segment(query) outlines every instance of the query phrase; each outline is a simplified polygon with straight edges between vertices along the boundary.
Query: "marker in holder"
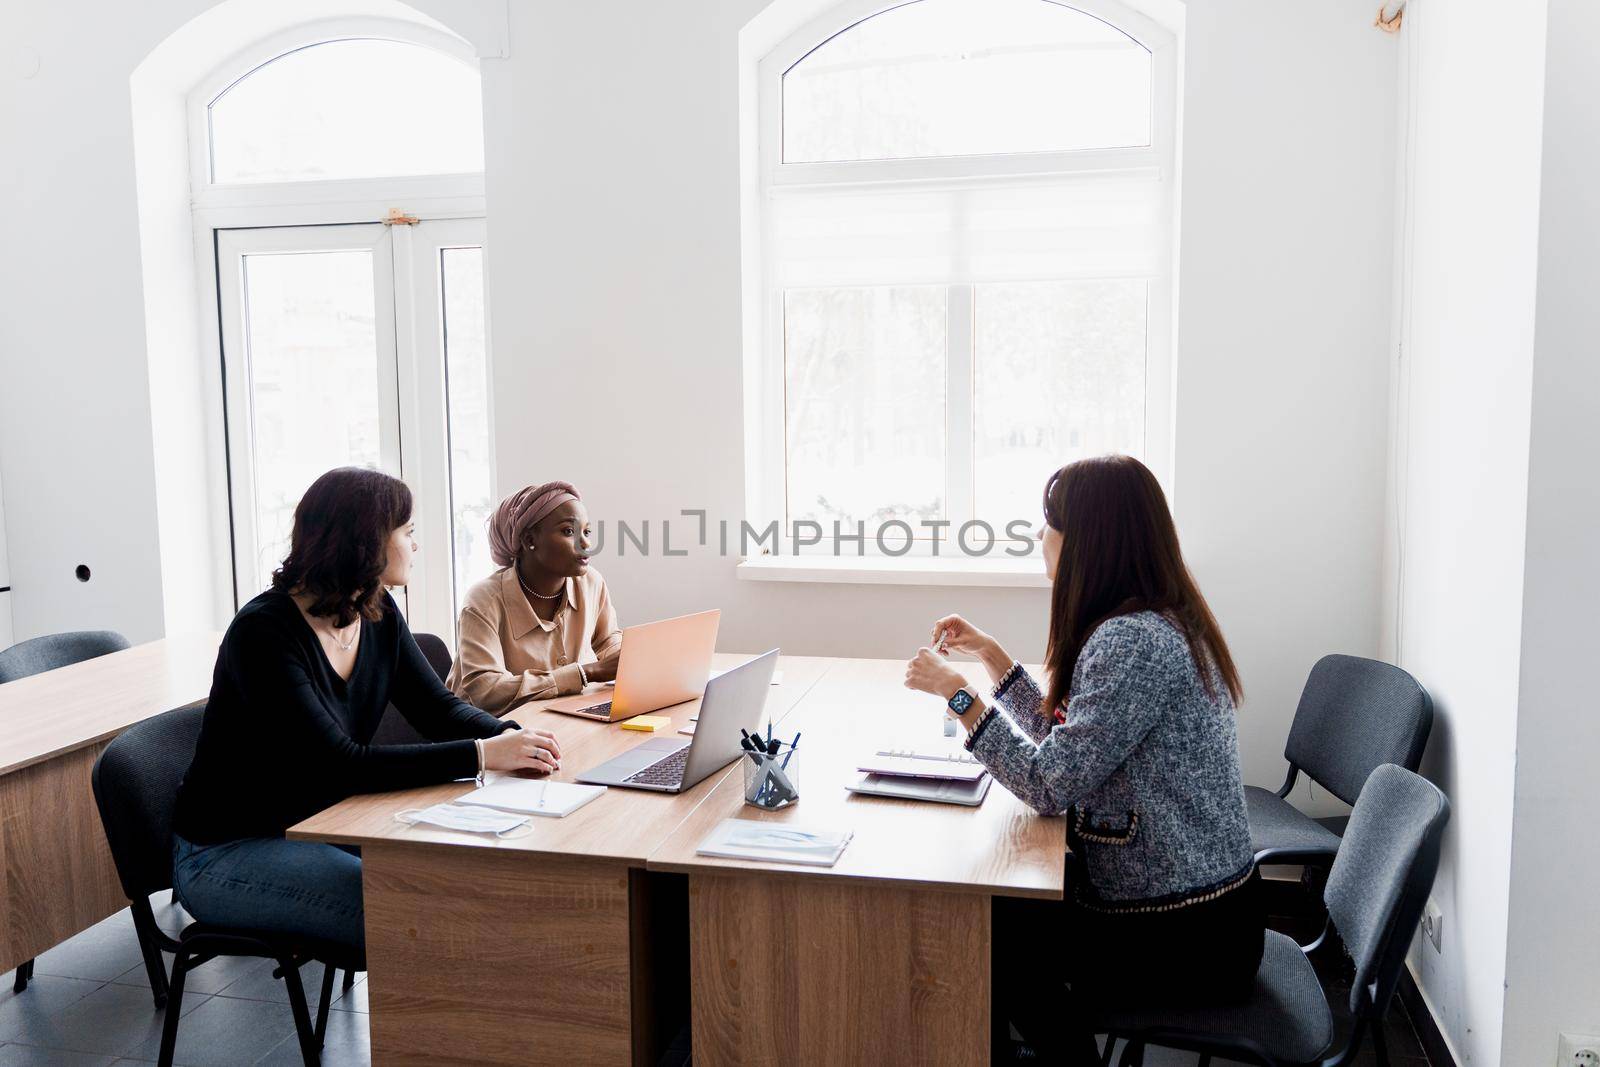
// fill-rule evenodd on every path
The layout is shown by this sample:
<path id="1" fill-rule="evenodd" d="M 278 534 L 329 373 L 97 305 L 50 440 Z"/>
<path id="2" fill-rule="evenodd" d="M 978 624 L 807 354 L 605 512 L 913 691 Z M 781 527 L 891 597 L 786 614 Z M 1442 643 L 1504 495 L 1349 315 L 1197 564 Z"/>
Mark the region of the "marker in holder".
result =
<path id="1" fill-rule="evenodd" d="M 786 743 L 778 740 L 763 740 L 758 733 L 743 737 L 741 744 L 743 749 L 744 798 L 746 803 L 766 810 L 776 810 L 798 801 L 799 766 L 796 749 L 800 735 L 796 734 L 795 741 Z"/>

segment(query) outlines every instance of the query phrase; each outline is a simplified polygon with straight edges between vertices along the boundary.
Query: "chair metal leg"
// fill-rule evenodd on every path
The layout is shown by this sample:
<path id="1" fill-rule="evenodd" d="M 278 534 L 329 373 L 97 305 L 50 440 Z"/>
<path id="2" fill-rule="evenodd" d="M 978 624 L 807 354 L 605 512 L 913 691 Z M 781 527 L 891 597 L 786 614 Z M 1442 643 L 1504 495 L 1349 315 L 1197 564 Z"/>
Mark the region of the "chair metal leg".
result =
<path id="1" fill-rule="evenodd" d="M 168 991 L 157 1067 L 172 1067 L 178 1024 L 182 1011 L 182 994 L 189 963 L 189 952 L 187 947 L 180 947 L 174 961 L 170 985 Z"/>
<path id="2" fill-rule="evenodd" d="M 154 919 L 147 902 L 142 910 L 137 900 L 131 909 L 136 935 L 146 969 L 155 1006 L 158 1011 L 164 1007 L 168 999 L 168 982 L 166 970 L 157 938 Z"/>
<path id="3" fill-rule="evenodd" d="M 34 960 L 30 959 L 18 965 L 15 970 L 14 985 L 14 993 L 20 994 L 26 989 L 33 974 L 34 968 Z"/>
<path id="4" fill-rule="evenodd" d="M 1119 1061 L 1120 1067 L 1143 1067 L 1144 1053 L 1145 1047 L 1143 1041 L 1129 1040 Z"/>
<path id="5" fill-rule="evenodd" d="M 1117 1039 L 1115 1034 L 1107 1034 L 1104 1049 L 1101 1058 L 1101 1067 L 1111 1067 Z"/>
<path id="6" fill-rule="evenodd" d="M 297 1035 L 305 1067 L 320 1067 L 320 1047 L 311 1023 L 298 963 L 288 957 L 279 959 L 281 975 L 286 985 Z"/>
<path id="7" fill-rule="evenodd" d="M 329 1008 L 333 993 L 333 984 L 337 969 L 325 963 L 321 990 L 321 994 L 315 1030 L 316 1043 L 319 1049 L 324 1045 Z"/>
<path id="8" fill-rule="evenodd" d="M 346 969 L 342 985 L 343 989 L 347 991 L 351 989 L 355 983 L 356 979 L 356 972 L 352 969 Z"/>
<path id="9" fill-rule="evenodd" d="M 1389 1063 L 1383 1029 L 1383 1019 L 1375 1019 L 1372 1024 L 1371 1032 L 1375 1056 L 1378 1067 L 1388 1067 Z"/>

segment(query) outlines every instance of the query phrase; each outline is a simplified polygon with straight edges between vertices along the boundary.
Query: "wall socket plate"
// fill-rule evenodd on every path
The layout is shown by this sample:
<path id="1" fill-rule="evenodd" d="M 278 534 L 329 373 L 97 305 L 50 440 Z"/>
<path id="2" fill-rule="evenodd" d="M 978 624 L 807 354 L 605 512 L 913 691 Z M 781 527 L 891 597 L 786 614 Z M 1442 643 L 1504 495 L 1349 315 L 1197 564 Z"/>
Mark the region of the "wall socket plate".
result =
<path id="1" fill-rule="evenodd" d="M 1559 1044 L 1558 1067 L 1600 1067 L 1600 1036 L 1561 1033 Z"/>
<path id="2" fill-rule="evenodd" d="M 1424 935 L 1431 945 L 1436 953 L 1442 953 L 1442 910 L 1434 898 L 1430 897 L 1426 903 L 1421 926 Z M 1600 1067 L 1599 1063 L 1594 1067 Z"/>

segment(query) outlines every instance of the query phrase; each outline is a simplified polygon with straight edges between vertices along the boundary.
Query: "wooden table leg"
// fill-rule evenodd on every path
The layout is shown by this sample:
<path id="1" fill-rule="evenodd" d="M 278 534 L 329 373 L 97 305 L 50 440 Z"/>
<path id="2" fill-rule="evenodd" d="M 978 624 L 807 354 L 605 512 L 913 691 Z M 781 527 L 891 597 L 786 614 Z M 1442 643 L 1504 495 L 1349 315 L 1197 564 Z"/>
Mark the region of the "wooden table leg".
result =
<path id="1" fill-rule="evenodd" d="M 693 1058 L 696 1064 L 977 1064 L 989 1061 L 991 903 L 986 896 L 779 876 L 721 873 L 690 875 Z"/>
<path id="2" fill-rule="evenodd" d="M 624 1064 L 632 1062 L 629 869 L 618 863 L 478 848 L 441 848 L 404 844 L 364 846 L 363 863 L 373 1064 Z"/>

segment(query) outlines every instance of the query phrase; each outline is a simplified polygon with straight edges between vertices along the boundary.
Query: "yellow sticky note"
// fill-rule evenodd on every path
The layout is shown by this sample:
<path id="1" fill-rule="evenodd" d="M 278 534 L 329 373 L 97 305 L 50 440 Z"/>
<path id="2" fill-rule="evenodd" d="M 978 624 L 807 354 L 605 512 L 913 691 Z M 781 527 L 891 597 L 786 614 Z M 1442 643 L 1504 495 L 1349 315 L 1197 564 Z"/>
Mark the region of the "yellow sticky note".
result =
<path id="1" fill-rule="evenodd" d="M 671 720 L 667 716 L 651 715 L 640 715 L 624 721 L 620 724 L 623 729 L 650 732 L 669 725 Z"/>

